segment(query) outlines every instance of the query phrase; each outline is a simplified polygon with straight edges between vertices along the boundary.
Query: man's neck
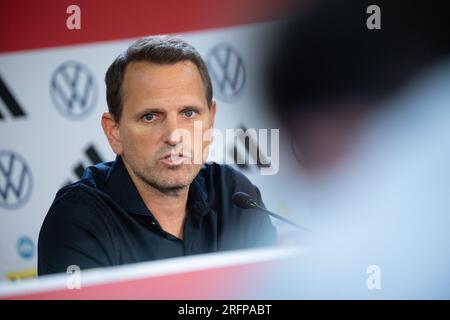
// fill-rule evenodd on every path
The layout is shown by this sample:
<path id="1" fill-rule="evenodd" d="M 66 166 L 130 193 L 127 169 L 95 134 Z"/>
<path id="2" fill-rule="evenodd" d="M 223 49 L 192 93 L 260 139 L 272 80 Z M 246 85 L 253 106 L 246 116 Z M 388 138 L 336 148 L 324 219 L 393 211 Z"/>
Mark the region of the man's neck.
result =
<path id="1" fill-rule="evenodd" d="M 183 239 L 183 231 L 184 221 L 186 214 L 187 201 L 189 189 L 189 186 L 186 187 L 180 190 L 175 194 L 166 194 L 147 184 L 134 174 L 131 169 L 126 168 L 137 190 L 147 207 L 158 221 L 162 228 L 162 229 L 178 238 Z"/>

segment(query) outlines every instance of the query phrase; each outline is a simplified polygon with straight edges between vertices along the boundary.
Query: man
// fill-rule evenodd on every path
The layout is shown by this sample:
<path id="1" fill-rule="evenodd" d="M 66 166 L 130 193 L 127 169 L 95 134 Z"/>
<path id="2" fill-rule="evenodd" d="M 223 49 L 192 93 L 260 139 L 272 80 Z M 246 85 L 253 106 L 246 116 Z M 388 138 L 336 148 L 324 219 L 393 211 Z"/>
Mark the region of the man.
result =
<path id="1" fill-rule="evenodd" d="M 243 191 L 254 197 L 259 204 L 263 205 L 259 191 L 244 175 L 226 165 L 205 164 L 210 142 L 192 138 L 195 128 L 200 126 L 202 138 L 213 127 L 216 110 L 210 77 L 205 64 L 199 54 L 191 45 L 177 38 L 156 36 L 140 39 L 130 46 L 126 52 L 118 56 L 106 73 L 108 112 L 102 116 L 102 127 L 113 150 L 117 155 L 115 161 L 103 163 L 88 168 L 81 180 L 59 190 L 40 231 L 38 249 L 38 275 L 67 271 L 67 266 L 76 265 L 82 269 L 116 265 L 218 251 L 272 245 L 276 243 L 276 232 L 268 217 L 254 209 L 241 210 L 230 201 L 234 192 Z"/>

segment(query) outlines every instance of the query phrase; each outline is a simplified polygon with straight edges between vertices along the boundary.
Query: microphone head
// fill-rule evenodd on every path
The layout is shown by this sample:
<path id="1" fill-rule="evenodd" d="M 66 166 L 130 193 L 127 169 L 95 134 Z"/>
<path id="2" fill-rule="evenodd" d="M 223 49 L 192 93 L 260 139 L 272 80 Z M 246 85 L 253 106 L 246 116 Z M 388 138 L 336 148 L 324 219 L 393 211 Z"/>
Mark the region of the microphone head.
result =
<path id="1" fill-rule="evenodd" d="M 237 192 L 233 194 L 232 199 L 233 203 L 239 207 L 246 209 L 250 208 L 254 208 L 257 207 L 257 203 L 253 200 L 251 196 L 244 192 Z"/>

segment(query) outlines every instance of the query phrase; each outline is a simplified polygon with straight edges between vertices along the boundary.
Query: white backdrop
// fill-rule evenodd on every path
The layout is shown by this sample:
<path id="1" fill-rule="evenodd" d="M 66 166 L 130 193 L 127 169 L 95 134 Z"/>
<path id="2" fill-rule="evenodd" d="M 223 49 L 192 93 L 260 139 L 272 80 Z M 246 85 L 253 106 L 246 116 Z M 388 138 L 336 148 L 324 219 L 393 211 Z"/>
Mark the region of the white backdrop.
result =
<path id="1" fill-rule="evenodd" d="M 100 123 L 101 114 L 107 110 L 105 95 L 104 74 L 114 58 L 131 44 L 134 39 L 121 40 L 0 54 L 0 76 L 4 85 L 0 102 L 0 274 L 1 280 L 22 278 L 36 275 L 37 241 L 40 227 L 58 189 L 69 182 L 77 180 L 83 168 L 96 162 L 113 160 L 114 156 L 102 131 Z M 221 130 L 237 128 L 243 125 L 247 128 L 264 129 L 279 128 L 273 116 L 266 109 L 266 102 L 261 86 L 265 58 L 276 30 L 276 23 L 260 23 L 235 27 L 201 31 L 182 34 L 183 38 L 196 47 L 205 59 L 213 75 L 214 96 L 218 104 L 216 127 Z M 262 176 L 256 164 L 240 168 L 261 190 L 266 206 L 270 209 L 306 225 L 310 219 L 302 200 L 301 191 L 290 187 L 296 182 L 290 175 L 289 164 L 293 157 L 289 146 L 281 145 L 279 171 L 276 175 Z M 222 88 L 219 83 L 227 72 L 237 81 L 225 82 Z M 230 58 L 228 66 L 224 68 L 219 62 L 224 62 L 228 53 Z M 14 110 L 14 102 L 11 97 L 15 100 L 23 115 Z M 282 141 L 285 133 L 280 127 L 280 137 Z M 286 229 L 280 233 L 290 232 Z"/>

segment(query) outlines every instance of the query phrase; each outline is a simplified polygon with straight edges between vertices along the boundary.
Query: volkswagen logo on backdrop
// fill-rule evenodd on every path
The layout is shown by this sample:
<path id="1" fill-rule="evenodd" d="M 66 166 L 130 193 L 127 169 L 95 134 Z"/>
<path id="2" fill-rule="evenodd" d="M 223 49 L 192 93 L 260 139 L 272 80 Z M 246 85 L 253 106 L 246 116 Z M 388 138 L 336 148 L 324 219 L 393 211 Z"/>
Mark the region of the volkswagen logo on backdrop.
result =
<path id="1" fill-rule="evenodd" d="M 230 46 L 226 44 L 219 44 L 212 48 L 206 56 L 206 61 L 213 84 L 215 94 L 217 94 L 218 98 L 225 102 L 232 103 L 236 101 L 245 85 L 246 77 L 246 73 L 243 60 L 237 52 Z"/>
<path id="2" fill-rule="evenodd" d="M 6 150 L 0 150 L 0 207 L 8 209 L 15 209 L 25 204 L 28 200 L 31 194 L 32 188 L 32 178 L 30 169 L 25 160 L 18 154 L 14 152 Z"/>
<path id="3" fill-rule="evenodd" d="M 97 87 L 95 79 L 92 72 L 84 65 L 78 62 L 68 61 L 57 67 L 52 76 L 50 86 L 50 93 L 55 107 L 65 116 L 71 119 L 76 120 L 85 118 L 92 112 L 95 107 L 97 96 Z"/>
<path id="4" fill-rule="evenodd" d="M 34 243 L 28 236 L 22 236 L 17 240 L 16 247 L 18 255 L 24 259 L 29 259 L 33 257 L 34 255 L 35 248 Z"/>

